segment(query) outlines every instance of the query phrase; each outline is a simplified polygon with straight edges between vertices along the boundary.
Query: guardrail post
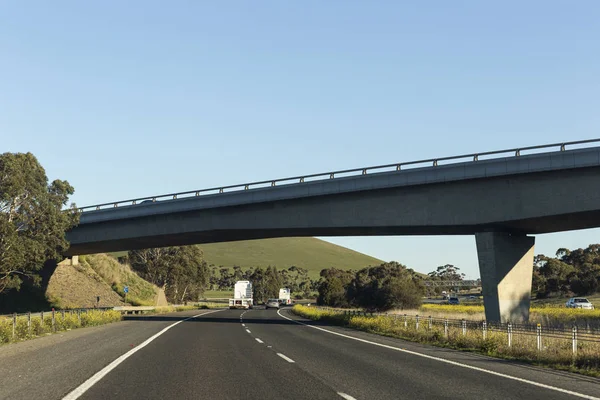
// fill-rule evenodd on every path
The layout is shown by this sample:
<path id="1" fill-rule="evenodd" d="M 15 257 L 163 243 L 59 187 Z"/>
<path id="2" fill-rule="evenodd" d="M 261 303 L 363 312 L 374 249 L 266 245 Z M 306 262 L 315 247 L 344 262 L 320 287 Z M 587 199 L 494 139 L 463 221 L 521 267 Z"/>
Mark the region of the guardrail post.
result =
<path id="1" fill-rule="evenodd" d="M 404 327 L 407 328 L 407 314 L 404 314 Z"/>
<path id="2" fill-rule="evenodd" d="M 432 318 L 433 317 L 429 316 L 428 321 L 428 329 L 431 330 L 432 328 Z"/>
<path id="3" fill-rule="evenodd" d="M 576 355 L 577 353 L 577 327 L 575 324 L 572 329 L 572 349 L 573 355 Z"/>
<path id="4" fill-rule="evenodd" d="M 509 323 L 507 325 L 508 346 L 509 347 L 513 346 L 512 345 L 512 325 L 513 324 Z"/>
<path id="5" fill-rule="evenodd" d="M 28 330 L 29 335 L 31 335 L 31 312 L 28 312 L 27 316 Z"/>
<path id="6" fill-rule="evenodd" d="M 55 332 L 55 311 L 56 310 L 52 309 L 52 332 Z"/>
<path id="7" fill-rule="evenodd" d="M 418 332 L 419 326 L 419 315 L 416 315 L 416 321 L 415 328 Z"/>
<path id="8" fill-rule="evenodd" d="M 13 340 L 16 336 L 16 330 L 17 314 L 15 313 L 13 314 L 12 325 L 12 334 Z"/>
<path id="9" fill-rule="evenodd" d="M 486 340 L 487 334 L 487 323 L 488 322 L 484 321 L 482 323 L 482 330 L 483 336 L 483 340 Z"/>
<path id="10" fill-rule="evenodd" d="M 466 320 L 464 319 L 462 319 L 462 331 L 464 337 L 466 334 Z"/>
<path id="11" fill-rule="evenodd" d="M 444 334 L 445 338 L 448 338 L 448 319 L 445 319 L 444 324 Z"/>
<path id="12" fill-rule="evenodd" d="M 540 351 L 541 351 L 542 347 L 541 326 L 542 325 L 538 323 L 536 328 L 537 344 L 537 350 Z"/>

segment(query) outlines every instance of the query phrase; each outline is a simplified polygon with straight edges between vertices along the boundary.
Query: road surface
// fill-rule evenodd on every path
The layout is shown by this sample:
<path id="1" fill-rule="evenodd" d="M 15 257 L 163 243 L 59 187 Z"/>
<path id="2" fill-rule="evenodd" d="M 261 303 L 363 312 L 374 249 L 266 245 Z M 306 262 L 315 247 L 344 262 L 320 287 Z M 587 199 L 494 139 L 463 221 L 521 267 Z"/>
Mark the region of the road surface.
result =
<path id="1" fill-rule="evenodd" d="M 315 324 L 292 315 L 289 309 L 277 310 L 254 309 L 249 311 L 233 310 L 198 311 L 151 317 L 131 317 L 126 321 L 96 328 L 88 328 L 11 345 L 0 347 L 0 399 L 204 399 L 358 399 L 532 399 L 600 399 L 600 379 L 522 365 L 478 355 L 426 346 L 337 327 Z"/>

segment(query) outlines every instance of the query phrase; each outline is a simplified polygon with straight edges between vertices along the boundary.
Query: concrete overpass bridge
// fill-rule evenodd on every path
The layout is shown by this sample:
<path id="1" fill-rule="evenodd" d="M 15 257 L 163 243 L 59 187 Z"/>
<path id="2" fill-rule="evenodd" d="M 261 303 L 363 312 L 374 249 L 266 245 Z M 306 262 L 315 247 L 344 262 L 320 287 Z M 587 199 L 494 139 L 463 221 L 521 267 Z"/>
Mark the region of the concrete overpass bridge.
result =
<path id="1" fill-rule="evenodd" d="M 475 235 L 487 318 L 491 320 L 528 319 L 535 239 L 527 235 L 600 227 L 600 139 L 596 139 L 424 160 L 280 179 L 134 199 L 83 207 L 80 224 L 66 235 L 71 244 L 69 255 L 180 245 L 280 237 L 311 236 L 424 235 Z"/>

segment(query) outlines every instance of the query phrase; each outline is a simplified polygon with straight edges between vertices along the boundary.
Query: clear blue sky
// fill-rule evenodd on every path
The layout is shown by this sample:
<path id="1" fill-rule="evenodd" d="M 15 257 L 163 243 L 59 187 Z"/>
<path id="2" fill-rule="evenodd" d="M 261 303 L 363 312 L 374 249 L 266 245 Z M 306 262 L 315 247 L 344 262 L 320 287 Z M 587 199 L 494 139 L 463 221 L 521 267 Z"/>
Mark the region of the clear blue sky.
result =
<path id="1" fill-rule="evenodd" d="M 83 2 L 79 1 L 7 1 L 0 3 L 0 151 L 34 152 L 50 177 L 69 180 L 77 190 L 73 200 L 80 205 L 250 181 L 478 151 L 600 137 L 600 2 L 594 1 L 444 1 L 412 2 L 390 1 L 130 1 Z M 472 277 L 479 276 L 473 237 L 330 238 L 329 240 L 387 260 L 397 260 L 425 273 L 444 263 L 454 263 Z M 599 230 L 537 236 L 536 251 L 551 255 L 559 247 L 583 247 L 600 241 Z"/>

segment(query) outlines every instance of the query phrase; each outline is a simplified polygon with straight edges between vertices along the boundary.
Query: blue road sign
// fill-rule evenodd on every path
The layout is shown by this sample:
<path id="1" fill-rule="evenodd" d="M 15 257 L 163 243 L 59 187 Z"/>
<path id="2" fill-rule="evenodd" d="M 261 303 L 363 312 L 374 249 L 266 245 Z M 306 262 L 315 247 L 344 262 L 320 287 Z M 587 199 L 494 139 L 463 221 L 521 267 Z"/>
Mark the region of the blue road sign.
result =
<path id="1" fill-rule="evenodd" d="M 128 286 L 124 286 L 123 291 L 125 292 L 123 293 L 128 293 L 129 289 L 129 287 Z"/>

